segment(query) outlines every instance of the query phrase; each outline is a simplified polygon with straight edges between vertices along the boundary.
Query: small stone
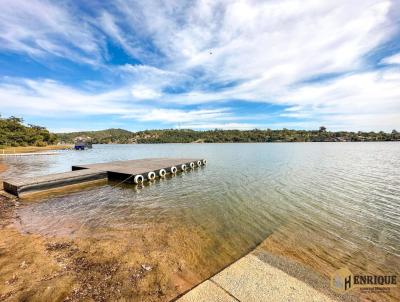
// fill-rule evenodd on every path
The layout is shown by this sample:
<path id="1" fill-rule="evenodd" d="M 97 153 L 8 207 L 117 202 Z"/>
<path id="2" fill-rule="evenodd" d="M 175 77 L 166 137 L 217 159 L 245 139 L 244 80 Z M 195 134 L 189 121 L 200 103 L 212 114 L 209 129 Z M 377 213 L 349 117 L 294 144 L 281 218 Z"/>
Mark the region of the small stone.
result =
<path id="1" fill-rule="evenodd" d="M 27 265 L 25 261 L 24 261 L 20 264 L 20 268 L 23 269 L 27 268 Z"/>
<path id="2" fill-rule="evenodd" d="M 13 274 L 13 277 L 9 280 L 5 282 L 6 285 L 10 285 L 14 283 L 18 280 L 18 278 L 16 274 Z"/>
<path id="3" fill-rule="evenodd" d="M 152 269 L 153 268 L 149 265 L 143 264 L 140 266 L 146 271 L 151 271 Z"/>

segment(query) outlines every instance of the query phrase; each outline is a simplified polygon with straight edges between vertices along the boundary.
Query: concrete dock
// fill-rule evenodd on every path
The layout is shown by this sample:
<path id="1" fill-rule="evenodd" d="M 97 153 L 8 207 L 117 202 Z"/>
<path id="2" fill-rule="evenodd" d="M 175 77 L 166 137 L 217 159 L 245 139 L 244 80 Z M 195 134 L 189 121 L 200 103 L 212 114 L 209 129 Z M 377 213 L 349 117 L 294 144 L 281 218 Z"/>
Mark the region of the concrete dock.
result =
<path id="1" fill-rule="evenodd" d="M 137 184 L 154 179 L 158 177 L 164 177 L 168 172 L 173 174 L 179 171 L 184 171 L 207 164 L 205 159 L 193 159 L 185 158 L 181 159 L 171 158 L 149 158 L 136 160 L 120 161 L 83 165 L 76 165 L 72 166 L 72 171 L 68 172 L 36 177 L 24 178 L 17 178 L 7 179 L 3 182 L 4 190 L 17 196 L 21 196 L 21 194 L 32 193 L 90 181 L 104 179 L 123 181 Z"/>

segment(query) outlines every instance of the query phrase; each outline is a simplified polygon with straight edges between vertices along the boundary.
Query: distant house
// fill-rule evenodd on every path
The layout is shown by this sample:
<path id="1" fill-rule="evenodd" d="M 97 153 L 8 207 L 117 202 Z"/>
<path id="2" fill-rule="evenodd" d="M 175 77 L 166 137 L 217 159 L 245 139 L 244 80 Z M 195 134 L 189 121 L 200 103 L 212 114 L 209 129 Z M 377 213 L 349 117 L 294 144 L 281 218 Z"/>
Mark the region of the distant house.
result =
<path id="1" fill-rule="evenodd" d="M 91 139 L 90 137 L 77 137 L 74 139 L 75 147 L 74 145 L 75 150 L 83 150 L 92 148 L 92 144 Z"/>

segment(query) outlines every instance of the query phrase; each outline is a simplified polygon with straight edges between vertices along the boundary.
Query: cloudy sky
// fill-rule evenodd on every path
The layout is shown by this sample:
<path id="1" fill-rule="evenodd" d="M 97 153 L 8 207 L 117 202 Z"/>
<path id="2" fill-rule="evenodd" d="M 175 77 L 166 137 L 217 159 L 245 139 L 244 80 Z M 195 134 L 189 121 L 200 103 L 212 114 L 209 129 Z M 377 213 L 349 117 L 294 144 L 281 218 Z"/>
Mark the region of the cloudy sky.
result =
<path id="1" fill-rule="evenodd" d="M 94 1 L 0 0 L 0 112 L 3 117 L 11 115 L 22 116 L 28 122 L 46 126 L 54 131 L 69 131 L 87 129 L 122 128 L 133 130 L 161 128 L 226 129 L 278 128 L 313 129 L 323 125 L 332 130 L 400 130 L 400 1 L 396 0 L 276 0 L 258 1 L 254 0 L 144 1 Z"/>

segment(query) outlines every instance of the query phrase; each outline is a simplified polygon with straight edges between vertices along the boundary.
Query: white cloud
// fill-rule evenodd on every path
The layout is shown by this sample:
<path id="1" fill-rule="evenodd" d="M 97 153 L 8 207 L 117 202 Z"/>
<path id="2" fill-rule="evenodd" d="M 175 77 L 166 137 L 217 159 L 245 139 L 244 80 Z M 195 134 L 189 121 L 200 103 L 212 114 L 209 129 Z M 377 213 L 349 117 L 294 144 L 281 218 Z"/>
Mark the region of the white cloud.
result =
<path id="1" fill-rule="evenodd" d="M 188 7 L 177 1 L 169 8 L 157 5 L 158 1 L 149 1 L 121 6 L 121 14 L 126 16 L 128 25 L 134 31 L 138 26 L 169 60 L 169 64 L 180 70 L 186 70 L 192 68 L 200 68 L 207 72 L 205 76 L 208 80 L 234 80 L 243 79 L 249 81 L 248 86 L 258 86 L 263 85 L 265 90 L 275 90 L 316 74 L 347 71 L 361 66 L 363 54 L 371 50 L 389 37 L 395 29 L 395 25 L 387 18 L 391 5 L 390 1 L 366 0 L 361 7 L 358 1 L 289 1 L 198 1 Z"/>
<path id="2" fill-rule="evenodd" d="M 400 53 L 396 54 L 392 56 L 384 58 L 381 62 L 385 64 L 400 64 Z"/>
<path id="3" fill-rule="evenodd" d="M 114 72 L 120 75 L 126 83 L 135 83 L 132 87 L 132 96 L 137 99 L 159 99 L 165 96 L 162 90 L 170 85 L 174 87 L 183 83 L 191 78 L 183 74 L 176 73 L 176 72 L 158 68 L 147 65 L 134 65 L 126 64 L 115 69 Z"/>
<path id="4" fill-rule="evenodd" d="M 147 87 L 143 85 L 136 85 L 132 88 L 131 92 L 132 96 L 137 99 L 142 100 L 151 99 L 155 99 L 161 97 L 161 93 L 149 87 Z"/>
<path id="5" fill-rule="evenodd" d="M 37 0 L 27 1 L 0 1 L 0 48 L 29 55 L 42 60 L 47 54 L 96 65 L 102 64 L 110 75 L 120 81 L 114 87 L 94 92 L 50 80 L 4 79 L 0 81 L 0 100 L 7 110 L 22 113 L 48 114 L 74 112 L 86 115 L 97 114 L 114 114 L 124 117 L 129 116 L 138 121 L 173 121 L 173 116 L 190 126 L 253 127 L 253 124 L 237 123 L 245 118 L 249 120 L 254 116 L 239 116 L 231 111 L 206 109 L 186 110 L 185 105 L 197 105 L 202 108 L 208 103 L 222 103 L 218 106 L 229 107 L 229 101 L 238 99 L 250 102 L 263 102 L 289 106 L 280 116 L 299 120 L 298 125 L 317 125 L 321 123 L 338 128 L 386 129 L 399 127 L 400 71 L 387 66 L 377 71 L 368 71 L 365 56 L 393 38 L 398 28 L 400 2 L 393 0 L 366 0 L 362 2 L 354 0 L 280 0 L 262 1 L 200 0 L 189 3 L 178 0 L 170 1 L 167 6 L 156 0 L 140 1 L 127 1 L 117 0 L 104 7 L 97 5 L 87 6 L 92 10 L 90 14 L 83 13 L 73 5 Z M 143 62 L 138 65 L 107 66 L 102 55 L 106 38 L 110 39 L 134 59 Z M 346 74 L 325 82 L 313 83 L 306 81 L 327 74 Z M 400 54 L 381 60 L 382 64 L 400 64 Z"/>
<path id="6" fill-rule="evenodd" d="M 306 84 L 290 90 L 276 99 L 280 103 L 292 106 L 288 112 L 283 114 L 293 116 L 303 117 L 307 116 L 337 129 L 368 130 L 378 129 L 389 130 L 392 128 L 400 128 L 400 71 L 397 69 L 387 69 L 389 70 L 373 71 L 354 74 L 341 77 L 324 83 Z"/>
<path id="7" fill-rule="evenodd" d="M 47 79 L 43 80 L 17 79 L 4 79 L 0 85 L 0 100 L 2 112 L 16 112 L 23 115 L 36 115 L 41 116 L 62 115 L 64 116 L 72 113 L 85 115 L 108 114 L 122 114 L 129 109 L 126 100 L 130 100 L 129 90 L 123 88 L 102 92 L 94 92 L 84 91 L 67 86 L 55 81 Z"/>
<path id="8" fill-rule="evenodd" d="M 96 38 L 86 21 L 78 18 L 74 15 L 73 11 L 66 6 L 52 2 L 35 0 L 26 1 L 22 0 L 15 0 L 11 1 L 0 1 L 0 48 L 11 51 L 27 54 L 34 57 L 44 57 L 48 54 L 90 64 L 94 64 L 99 61 L 100 53 L 99 45 L 100 41 Z"/>
<path id="9" fill-rule="evenodd" d="M 117 24 L 116 20 L 112 15 L 105 11 L 104 11 L 99 18 L 99 24 L 106 34 L 110 36 L 114 41 L 118 43 L 131 55 L 136 57 L 145 55 L 145 54 L 137 43 L 133 41 L 129 41 L 129 36 L 126 36 Z"/>
<path id="10" fill-rule="evenodd" d="M 183 124 L 175 126 L 178 128 L 187 129 L 202 129 L 200 130 L 209 129 L 220 129 L 229 130 L 235 129 L 244 130 L 249 130 L 257 128 L 257 125 L 248 123 L 201 123 L 195 124 L 190 123 L 192 124 Z"/>
<path id="11" fill-rule="evenodd" d="M 208 109 L 194 109 L 188 110 L 178 109 L 158 108 L 152 104 L 139 104 L 132 100 L 132 94 L 138 94 L 133 96 L 138 99 L 155 98 L 155 92 L 143 87 L 136 87 L 133 93 L 129 87 L 122 87 L 118 89 L 101 92 L 94 92 L 78 90 L 61 84 L 52 80 L 7 79 L 0 84 L 0 102 L 2 112 L 19 112 L 17 114 L 65 118 L 71 117 L 76 118 L 81 116 L 100 115 L 116 115 L 126 120 L 129 119 L 144 122 L 158 122 L 162 124 L 166 124 L 228 120 L 232 118 L 231 113 L 229 108 Z"/>
<path id="12" fill-rule="evenodd" d="M 223 119 L 229 119 L 230 115 L 228 108 L 214 109 L 204 109 L 190 110 L 168 109 L 157 109 L 151 109 L 146 112 L 141 112 L 143 113 L 133 115 L 137 120 L 142 121 L 157 121 L 163 123 L 185 123 L 192 122 L 190 123 L 209 121 L 213 121 Z"/>

